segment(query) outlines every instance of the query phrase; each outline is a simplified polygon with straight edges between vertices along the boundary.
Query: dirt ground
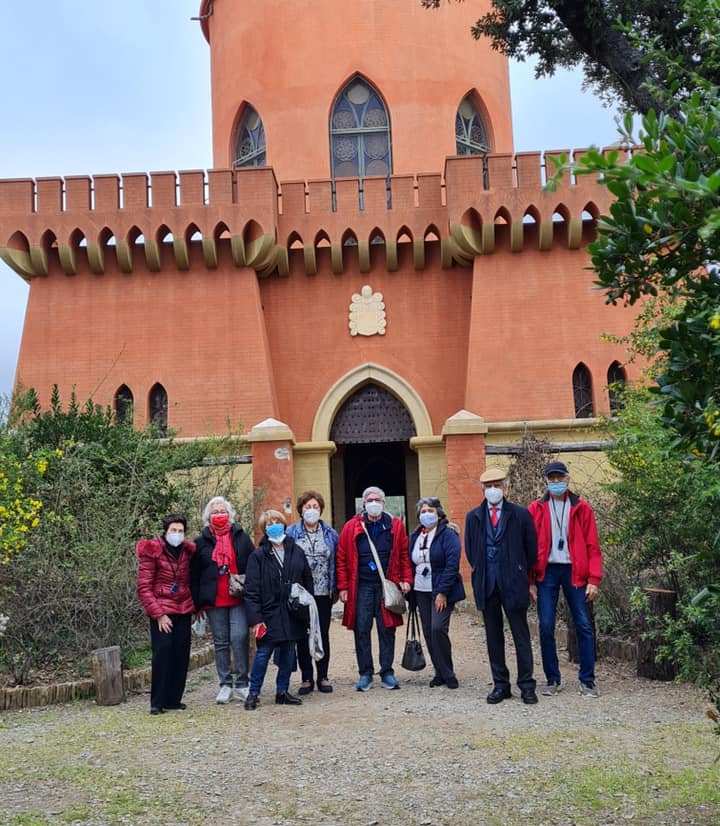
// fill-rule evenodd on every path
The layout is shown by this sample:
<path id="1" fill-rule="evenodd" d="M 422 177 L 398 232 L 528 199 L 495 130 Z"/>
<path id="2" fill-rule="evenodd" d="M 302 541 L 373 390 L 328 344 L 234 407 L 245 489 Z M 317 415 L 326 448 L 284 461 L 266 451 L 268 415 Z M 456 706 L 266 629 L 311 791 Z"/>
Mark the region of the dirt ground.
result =
<path id="1" fill-rule="evenodd" d="M 517 698 L 492 707 L 485 702 L 489 679 L 482 624 L 473 613 L 455 614 L 452 631 L 460 689 L 428 688 L 429 670 L 412 675 L 397 668 L 402 690 L 391 692 L 376 686 L 365 695 L 353 691 L 356 669 L 351 634 L 333 621 L 331 675 L 336 689 L 333 695 L 313 694 L 300 709 L 274 705 L 274 667 L 270 669 L 259 710 L 250 713 L 238 703 L 217 707 L 214 667 L 190 675 L 186 711 L 149 717 L 147 695 L 133 698 L 121 707 L 100 708 L 91 703 L 5 714 L 0 720 L 0 823 L 27 826 L 43 824 L 255 824 L 522 824 L 720 824 L 720 763 L 714 762 L 720 746 L 704 716 L 703 696 L 686 686 L 658 684 L 636 679 L 625 666 L 602 662 L 598 670 L 600 699 L 579 697 L 574 666 L 564 665 L 565 692 L 529 708 Z M 405 635 L 398 634 L 397 662 Z"/>

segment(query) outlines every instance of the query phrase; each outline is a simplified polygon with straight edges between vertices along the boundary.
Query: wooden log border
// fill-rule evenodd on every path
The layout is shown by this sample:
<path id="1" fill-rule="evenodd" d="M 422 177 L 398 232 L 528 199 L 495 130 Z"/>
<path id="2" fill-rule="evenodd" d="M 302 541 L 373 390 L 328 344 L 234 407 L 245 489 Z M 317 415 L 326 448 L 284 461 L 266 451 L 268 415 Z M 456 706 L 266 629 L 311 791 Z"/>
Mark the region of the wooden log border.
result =
<path id="1" fill-rule="evenodd" d="M 0 689 L 0 712 L 47 706 L 94 698 L 95 694 L 95 681 L 89 678 L 77 681 L 30 687 L 20 686 L 13 688 Z M 123 671 L 125 693 L 143 693 L 151 684 L 151 667 Z M 214 661 L 214 647 L 210 645 L 196 650 L 191 653 L 189 669 L 191 671 L 205 666 Z"/>

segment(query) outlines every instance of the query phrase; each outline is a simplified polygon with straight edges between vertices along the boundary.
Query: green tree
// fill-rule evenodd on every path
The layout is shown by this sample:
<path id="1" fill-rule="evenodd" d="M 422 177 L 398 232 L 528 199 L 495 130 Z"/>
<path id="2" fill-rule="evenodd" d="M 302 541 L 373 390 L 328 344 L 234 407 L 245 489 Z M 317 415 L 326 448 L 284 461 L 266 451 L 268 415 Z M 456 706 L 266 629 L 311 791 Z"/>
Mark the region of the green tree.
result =
<path id="1" fill-rule="evenodd" d="M 492 9 L 480 17 L 472 28 L 472 35 L 477 39 L 487 36 L 495 49 L 517 60 L 536 59 L 536 77 L 553 75 L 558 68 L 581 68 L 587 84 L 606 100 L 618 101 L 630 110 L 642 113 L 674 106 L 678 96 L 689 93 L 695 86 L 695 76 L 699 73 L 712 82 L 720 85 L 720 64 L 707 59 L 708 50 L 716 46 L 706 38 L 705 16 L 718 15 L 716 0 L 685 2 L 681 0 L 492 0 Z M 420 0 L 425 8 L 439 8 L 443 0 Z M 670 63 L 675 96 L 665 95 L 670 79 Z M 445 0 L 449 3 L 470 0 Z"/>
<path id="2" fill-rule="evenodd" d="M 618 152 L 603 153 L 592 149 L 573 167 L 576 174 L 597 174 L 616 198 L 608 215 L 601 218 L 597 240 L 589 246 L 598 285 L 604 289 L 609 303 L 625 302 L 633 304 L 644 298 L 661 296 L 675 305 L 673 314 L 658 328 L 656 341 L 662 360 L 656 377 L 657 391 L 664 400 L 664 421 L 677 435 L 678 445 L 720 462 L 720 275 L 717 263 L 720 259 L 720 110 L 715 89 L 698 92 L 682 104 L 679 118 L 650 113 L 643 118 L 639 142 L 630 159 L 623 159 Z M 629 141 L 633 138 L 631 118 L 626 119 L 623 135 Z"/>

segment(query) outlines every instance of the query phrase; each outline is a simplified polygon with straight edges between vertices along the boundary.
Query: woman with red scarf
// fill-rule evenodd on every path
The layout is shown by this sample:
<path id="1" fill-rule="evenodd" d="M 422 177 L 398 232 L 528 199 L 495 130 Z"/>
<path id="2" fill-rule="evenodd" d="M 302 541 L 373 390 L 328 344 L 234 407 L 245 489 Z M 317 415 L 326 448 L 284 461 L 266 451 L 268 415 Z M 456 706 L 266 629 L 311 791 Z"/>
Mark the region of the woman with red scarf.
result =
<path id="1" fill-rule="evenodd" d="M 204 529 L 195 541 L 196 550 L 191 569 L 191 583 L 193 600 L 198 613 L 206 610 L 212 631 L 220 689 L 216 699 L 217 704 L 225 704 L 234 699 L 244 700 L 248 692 L 248 628 L 244 598 L 230 594 L 230 575 L 240 575 L 244 578 L 247 561 L 254 548 L 253 543 L 235 519 L 235 511 L 231 504 L 222 497 L 213 497 L 203 512 Z"/>

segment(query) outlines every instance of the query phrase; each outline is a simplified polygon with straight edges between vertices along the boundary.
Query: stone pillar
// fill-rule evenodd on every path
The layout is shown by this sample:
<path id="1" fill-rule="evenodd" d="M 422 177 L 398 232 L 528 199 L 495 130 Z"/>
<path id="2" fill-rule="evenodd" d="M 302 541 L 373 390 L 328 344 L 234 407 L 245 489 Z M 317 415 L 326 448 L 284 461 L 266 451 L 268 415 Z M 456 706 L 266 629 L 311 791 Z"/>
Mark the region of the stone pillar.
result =
<path id="1" fill-rule="evenodd" d="M 294 492 L 293 463 L 293 451 L 294 435 L 287 425 L 273 418 L 269 418 L 253 426 L 246 439 L 251 445 L 253 476 L 253 486 L 255 498 L 255 513 L 256 519 L 263 510 L 273 509 L 284 512 L 291 521 Z M 291 510 L 287 513 L 288 503 Z"/>
<path id="2" fill-rule="evenodd" d="M 410 447 L 418 454 L 418 466 L 421 497 L 432 496 L 440 498 L 443 504 L 447 505 L 447 469 L 443 436 L 430 436 L 428 437 L 413 437 L 410 441 Z"/>
<path id="3" fill-rule="evenodd" d="M 330 461 L 336 450 L 336 446 L 333 441 L 325 442 L 305 442 L 296 444 L 294 448 L 294 489 L 297 497 L 304 491 L 312 489 L 320 493 L 325 501 L 325 509 L 323 519 L 328 522 L 332 522 L 332 491 L 330 467 Z"/>
<path id="4" fill-rule="evenodd" d="M 479 478 L 486 468 L 485 439 L 488 429 L 484 418 L 465 410 L 461 410 L 446 421 L 442 433 L 444 441 L 447 466 L 447 498 L 446 509 L 450 520 L 458 524 L 463 538 L 466 514 L 482 501 L 482 492 Z M 470 572 L 463 552 L 461 568 L 464 578 L 468 583 Z"/>

